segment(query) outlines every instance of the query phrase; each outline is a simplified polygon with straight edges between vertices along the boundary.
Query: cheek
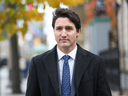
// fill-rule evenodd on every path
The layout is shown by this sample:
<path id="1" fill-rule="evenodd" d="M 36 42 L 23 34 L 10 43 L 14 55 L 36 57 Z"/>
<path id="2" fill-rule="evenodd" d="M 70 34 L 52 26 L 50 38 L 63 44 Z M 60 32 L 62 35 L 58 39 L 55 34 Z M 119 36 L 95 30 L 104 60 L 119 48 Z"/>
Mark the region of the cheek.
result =
<path id="1" fill-rule="evenodd" d="M 80 34 L 76 33 L 71 35 L 73 39 L 77 39 L 75 38 Z"/>
<path id="2" fill-rule="evenodd" d="M 59 38 L 59 34 L 55 34 L 54 32 L 55 39 L 58 40 Z"/>

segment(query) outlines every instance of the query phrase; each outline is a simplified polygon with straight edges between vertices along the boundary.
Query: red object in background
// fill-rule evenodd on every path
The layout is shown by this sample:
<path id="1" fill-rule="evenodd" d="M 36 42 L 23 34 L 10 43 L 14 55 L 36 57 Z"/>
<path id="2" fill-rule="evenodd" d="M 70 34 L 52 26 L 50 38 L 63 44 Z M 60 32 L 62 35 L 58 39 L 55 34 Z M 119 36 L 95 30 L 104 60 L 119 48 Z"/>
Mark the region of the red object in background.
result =
<path id="1" fill-rule="evenodd" d="M 106 0 L 104 1 L 105 5 L 105 10 L 107 14 L 111 19 L 111 27 L 112 29 L 116 28 L 116 21 L 117 23 L 116 18 L 116 14 L 114 8 L 114 4 L 115 4 L 117 0 Z"/>
<path id="2" fill-rule="evenodd" d="M 29 4 L 27 5 L 28 7 L 28 11 L 31 11 L 33 7 L 33 4 Z"/>
<path id="3" fill-rule="evenodd" d="M 84 23 L 84 25 L 88 25 L 89 22 L 93 19 L 94 13 L 96 6 L 96 0 L 92 0 L 87 4 L 85 6 L 86 19 Z"/>

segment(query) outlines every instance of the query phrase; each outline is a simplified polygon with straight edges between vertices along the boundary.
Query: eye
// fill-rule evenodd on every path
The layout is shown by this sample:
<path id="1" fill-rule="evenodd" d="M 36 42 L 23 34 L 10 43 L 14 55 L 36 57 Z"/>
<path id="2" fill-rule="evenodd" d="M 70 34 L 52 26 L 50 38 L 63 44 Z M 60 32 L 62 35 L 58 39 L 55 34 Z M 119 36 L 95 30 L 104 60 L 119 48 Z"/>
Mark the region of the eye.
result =
<path id="1" fill-rule="evenodd" d="M 57 27 L 56 30 L 62 30 L 62 27 Z"/>
<path id="2" fill-rule="evenodd" d="M 66 29 L 67 31 L 71 31 L 72 29 L 72 27 L 71 26 L 67 26 Z"/>

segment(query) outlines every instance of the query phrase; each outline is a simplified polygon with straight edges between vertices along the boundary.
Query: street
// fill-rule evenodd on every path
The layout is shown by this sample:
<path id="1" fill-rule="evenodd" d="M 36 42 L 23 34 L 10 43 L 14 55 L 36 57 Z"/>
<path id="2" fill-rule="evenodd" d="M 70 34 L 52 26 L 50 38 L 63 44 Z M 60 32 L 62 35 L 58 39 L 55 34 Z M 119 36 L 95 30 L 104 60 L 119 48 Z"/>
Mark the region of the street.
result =
<path id="1" fill-rule="evenodd" d="M 25 96 L 26 87 L 27 83 L 27 77 L 26 79 L 22 79 L 21 82 L 21 92 L 24 94 L 12 94 L 12 90 L 9 86 L 10 82 L 9 81 L 9 70 L 7 66 L 3 66 L 5 67 L 0 68 L 0 96 Z M 124 82 L 124 78 L 126 78 L 127 77 L 128 79 L 128 76 L 121 75 L 122 80 L 121 78 L 121 84 L 123 84 L 123 86 L 127 84 L 122 82 Z M 112 91 L 112 96 L 120 96 L 118 91 Z M 126 95 L 120 95 L 123 96 L 128 96 Z"/>
<path id="2" fill-rule="evenodd" d="M 12 90 L 10 86 L 9 88 L 10 83 L 9 78 L 9 71 L 8 66 L 2 66 L 4 67 L 0 68 L 0 96 L 25 96 L 24 93 L 25 93 L 26 89 L 26 87 L 27 79 L 22 79 L 21 82 L 21 91 L 23 94 L 12 94 Z"/>

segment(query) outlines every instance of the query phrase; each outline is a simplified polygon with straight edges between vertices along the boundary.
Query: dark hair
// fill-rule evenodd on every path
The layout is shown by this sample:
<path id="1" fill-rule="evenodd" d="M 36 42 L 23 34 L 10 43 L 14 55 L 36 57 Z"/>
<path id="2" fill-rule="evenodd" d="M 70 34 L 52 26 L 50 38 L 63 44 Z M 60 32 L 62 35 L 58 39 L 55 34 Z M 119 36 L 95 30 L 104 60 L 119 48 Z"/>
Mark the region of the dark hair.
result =
<path id="1" fill-rule="evenodd" d="M 71 20 L 71 23 L 72 21 L 75 25 L 77 32 L 80 28 L 81 30 L 81 24 L 79 16 L 73 11 L 69 9 L 65 8 L 58 8 L 54 11 L 56 12 L 53 12 L 53 16 L 52 25 L 53 29 L 55 26 L 55 22 L 57 18 L 62 17 L 66 17 Z"/>

